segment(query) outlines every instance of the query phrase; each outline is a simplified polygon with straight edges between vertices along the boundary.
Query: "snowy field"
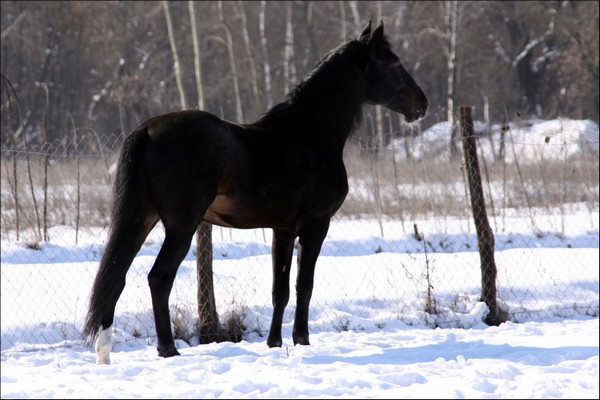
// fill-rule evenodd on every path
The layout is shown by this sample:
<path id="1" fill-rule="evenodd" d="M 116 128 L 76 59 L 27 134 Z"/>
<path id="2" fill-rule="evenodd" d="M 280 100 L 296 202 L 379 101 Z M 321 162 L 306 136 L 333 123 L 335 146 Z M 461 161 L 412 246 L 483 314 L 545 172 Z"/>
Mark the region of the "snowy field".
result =
<path id="1" fill-rule="evenodd" d="M 385 329 L 374 331 L 324 332 L 312 335 L 312 346 L 294 348 L 287 339 L 283 348 L 268 349 L 263 339 L 229 343 L 212 344 L 180 349 L 182 356 L 159 360 L 154 347 L 141 344 L 115 346 L 111 365 L 96 366 L 93 352 L 79 346 L 51 349 L 31 353 L 23 352 L 2 356 L 2 398 L 338 398 L 550 398 L 597 399 L 599 395 L 598 372 L 598 317 L 522 323 L 505 323 L 498 327 L 477 326 L 469 329 L 431 329 L 407 326 L 397 321 L 390 323 Z"/>
<path id="2" fill-rule="evenodd" d="M 390 220 L 334 219 L 317 264 L 309 321 L 311 346 L 293 346 L 291 338 L 295 300 L 293 295 L 284 316 L 282 348 L 269 349 L 265 342 L 271 316 L 270 230 L 213 229 L 215 294 L 220 317 L 233 313 L 241 317 L 245 328 L 242 342 L 198 345 L 193 336 L 196 295 L 195 241 L 180 269 L 170 298 L 172 321 L 188 339 L 175 341 L 182 356 L 166 359 L 157 357 L 154 326 L 146 277 L 163 241 L 163 229 L 155 228 L 133 263 L 115 315 L 115 343 L 110 365 L 96 366 L 94 349 L 79 338 L 89 294 L 107 234 L 101 229 L 79 230 L 77 237 L 69 226 L 57 226 L 49 230 L 51 241 L 29 246 L 3 231 L 1 246 L 1 398 L 599 398 L 599 217 L 597 204 L 577 203 L 520 212 L 504 212 L 501 225 L 491 218 L 495 233 L 498 303 L 508 315 L 510 321 L 493 328 L 482 323 L 488 309 L 479 299 L 481 278 L 475 231 L 471 219 L 429 218 L 403 223 Z M 532 160 L 567 159 L 598 150 L 598 126 L 590 122 L 565 120 L 510 127 L 507 156 Z M 429 147 L 415 149 L 417 155 L 431 158 L 432 144 L 449 136 L 442 124 L 423 133 Z M 416 224 L 425 240 L 416 240 L 412 224 Z M 535 154 L 523 154 L 524 149 L 535 150 Z M 531 228 L 531 215 L 535 215 L 535 228 Z"/>
<path id="3" fill-rule="evenodd" d="M 475 245 L 475 235 L 457 223 L 455 233 L 430 235 L 428 253 L 410 233 L 380 238 L 378 223 L 366 221 L 334 221 L 318 262 L 310 319 L 311 347 L 294 347 L 291 340 L 294 301 L 287 307 L 283 330 L 284 346 L 279 349 L 267 349 L 265 336 L 270 320 L 270 233 L 262 230 L 214 230 L 215 291 L 221 315 L 231 305 L 244 310 L 245 336 L 243 342 L 202 345 L 177 341 L 182 356 L 165 360 L 157 357 L 146 274 L 160 246 L 161 229 L 155 230 L 129 272 L 128 283 L 117 308 L 115 344 L 111 366 L 96 366 L 94 350 L 80 341 L 79 335 L 87 299 L 102 248 L 96 236 L 81 239 L 78 247 L 66 244 L 73 239 L 63 233 L 64 243 L 42 243 L 40 250 L 33 250 L 22 244 L 2 242 L 2 398 L 131 398 L 236 398 L 319 397 L 414 398 L 598 398 L 598 336 L 599 286 L 598 211 L 587 226 L 568 224 L 565 234 L 542 234 L 523 231 L 496 235 L 496 260 L 498 268 L 498 294 L 500 305 L 509 312 L 512 321 L 493 328 L 481 323 L 488 309 L 479 300 L 479 260 Z M 190 310 L 183 324 L 193 325 L 193 306 L 195 294 L 193 246 L 180 269 L 171 298 L 171 309 Z M 433 295 L 439 310 L 435 315 L 423 312 L 425 287 L 424 266 L 431 265 Z M 400 232 L 393 222 L 385 223 L 386 232 Z M 572 215 L 573 222 L 591 216 Z M 418 221 L 427 233 L 427 221 Z M 544 220 L 552 225 L 552 215 Z"/>

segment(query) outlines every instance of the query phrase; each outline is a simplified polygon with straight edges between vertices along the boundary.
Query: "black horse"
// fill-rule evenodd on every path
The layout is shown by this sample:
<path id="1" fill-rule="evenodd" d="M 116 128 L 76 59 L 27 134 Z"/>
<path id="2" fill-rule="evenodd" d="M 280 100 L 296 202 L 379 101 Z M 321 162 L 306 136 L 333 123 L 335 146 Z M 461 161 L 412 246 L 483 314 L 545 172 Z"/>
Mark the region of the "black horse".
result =
<path id="1" fill-rule="evenodd" d="M 120 153 L 114 190 L 114 200 L 110 234 L 94 284 L 83 335 L 96 339 L 97 363 L 108 363 L 112 344 L 111 330 L 116 304 L 125 286 L 127 270 L 149 233 L 160 219 L 165 227 L 165 239 L 148 277 L 156 326 L 158 355 L 165 357 L 178 355 L 171 330 L 168 301 L 177 270 L 187 253 L 197 227 L 203 220 L 221 226 L 239 228 L 273 228 L 272 255 L 273 279 L 272 293 L 273 315 L 267 342 L 269 347 L 281 347 L 282 316 L 289 299 L 289 278 L 295 238 L 299 239 L 297 260 L 298 270 L 296 285 L 297 301 L 293 331 L 293 344 L 309 345 L 308 315 L 316 261 L 333 216 L 342 204 L 348 191 L 347 176 L 342 155 L 347 138 L 361 122 L 364 104 L 377 104 L 403 114 L 408 123 L 424 117 L 428 104 L 426 97 L 414 80 L 405 70 L 384 35 L 383 21 L 372 31 L 370 21 L 357 40 L 351 40 L 333 50 L 277 105 L 252 124 L 231 123 L 203 111 L 182 111 L 154 117 L 141 125 L 126 139 Z"/>

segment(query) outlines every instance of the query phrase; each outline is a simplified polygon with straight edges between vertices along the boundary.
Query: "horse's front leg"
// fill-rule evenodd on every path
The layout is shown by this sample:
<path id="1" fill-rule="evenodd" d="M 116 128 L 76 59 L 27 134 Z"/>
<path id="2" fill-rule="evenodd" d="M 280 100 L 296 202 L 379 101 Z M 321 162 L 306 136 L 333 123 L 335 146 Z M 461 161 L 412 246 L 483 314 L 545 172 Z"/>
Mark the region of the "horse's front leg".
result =
<path id="1" fill-rule="evenodd" d="M 298 272 L 296 285 L 297 301 L 293 331 L 293 340 L 294 344 L 309 345 L 309 334 L 308 327 L 309 305 L 312 294 L 315 268 L 316 262 L 323 242 L 328 231 L 330 220 L 327 219 L 312 223 L 304 227 L 300 232 L 299 236 L 298 259 Z"/>
<path id="2" fill-rule="evenodd" d="M 272 296 L 273 312 L 271 324 L 267 341 L 268 347 L 282 347 L 282 342 L 281 329 L 283 316 L 285 308 L 288 304 L 290 291 L 289 286 L 289 279 L 295 236 L 285 231 L 275 230 L 273 232 L 272 251 L 273 277 Z"/>

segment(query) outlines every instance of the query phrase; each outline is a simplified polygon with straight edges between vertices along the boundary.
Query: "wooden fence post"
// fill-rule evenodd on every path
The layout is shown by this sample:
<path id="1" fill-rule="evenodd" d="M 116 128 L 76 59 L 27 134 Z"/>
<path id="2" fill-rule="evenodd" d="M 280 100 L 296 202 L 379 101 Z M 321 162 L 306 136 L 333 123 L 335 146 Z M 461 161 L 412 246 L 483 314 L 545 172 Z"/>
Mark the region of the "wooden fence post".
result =
<path id="1" fill-rule="evenodd" d="M 202 221 L 196 231 L 196 246 L 197 278 L 198 321 L 197 328 L 198 339 L 200 344 L 210 343 L 214 341 L 221 341 L 221 332 L 215 300 L 212 261 L 212 224 Z"/>
<path id="2" fill-rule="evenodd" d="M 497 326 L 506 319 L 500 315 L 496 297 L 496 281 L 497 271 L 494 259 L 494 236 L 487 216 L 481 178 L 480 170 L 477 155 L 477 150 L 474 132 L 472 113 L 472 106 L 460 106 L 459 110 L 465 165 L 467 173 L 471 205 L 476 230 L 481 266 L 482 293 L 481 300 L 485 302 L 489 309 L 489 313 L 485 320 L 485 324 Z"/>

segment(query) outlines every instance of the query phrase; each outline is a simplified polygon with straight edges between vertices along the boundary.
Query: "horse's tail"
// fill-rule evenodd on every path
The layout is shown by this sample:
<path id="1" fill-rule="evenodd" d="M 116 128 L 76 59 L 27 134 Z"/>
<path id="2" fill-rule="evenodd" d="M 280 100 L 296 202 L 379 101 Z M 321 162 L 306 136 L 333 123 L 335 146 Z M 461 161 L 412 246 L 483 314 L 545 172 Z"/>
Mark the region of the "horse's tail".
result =
<path id="1" fill-rule="evenodd" d="M 125 285 L 126 274 L 144 239 L 144 220 L 149 208 L 144 171 L 143 157 L 148 137 L 147 128 L 141 127 L 131 133 L 124 143 L 120 153 L 115 180 L 111 220 L 111 226 L 108 239 L 93 286 L 86 320 L 82 334 L 89 339 L 93 339 L 101 328 L 105 329 L 112 325 L 114 316 L 114 309 Z"/>

